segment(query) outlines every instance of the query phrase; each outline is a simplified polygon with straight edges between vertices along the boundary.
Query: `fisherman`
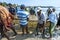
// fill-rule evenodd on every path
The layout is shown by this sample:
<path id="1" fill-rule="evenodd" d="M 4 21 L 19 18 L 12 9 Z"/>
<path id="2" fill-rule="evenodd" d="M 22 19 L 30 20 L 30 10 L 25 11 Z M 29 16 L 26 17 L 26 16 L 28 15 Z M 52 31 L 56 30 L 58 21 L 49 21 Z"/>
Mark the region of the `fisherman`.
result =
<path id="1" fill-rule="evenodd" d="M 49 30 L 50 37 L 51 39 L 52 35 L 57 23 L 57 16 L 54 8 L 53 8 L 51 13 L 50 11 L 49 17 L 49 21 L 50 23 Z"/>
<path id="2" fill-rule="evenodd" d="M 27 35 L 29 33 L 28 30 L 28 25 L 29 17 L 29 13 L 25 11 L 25 5 L 23 4 L 19 7 L 22 9 L 17 12 L 18 17 L 20 20 L 20 25 L 22 29 L 22 36 L 24 34 L 24 30 L 25 28 Z"/>
<path id="3" fill-rule="evenodd" d="M 44 14 L 43 14 L 41 9 L 37 10 L 38 22 L 36 29 L 37 34 L 38 36 L 38 33 L 39 29 L 41 33 L 42 31 L 42 37 L 44 37 L 44 31 L 45 25 L 44 27 L 45 23 L 45 18 Z"/>
<path id="4" fill-rule="evenodd" d="M 11 16 L 12 14 L 14 18 L 15 14 L 15 10 L 13 6 L 11 6 L 13 5 L 9 3 L 9 9 L 8 7 L 10 14 L 11 12 Z M 8 27 L 11 26 L 10 28 L 12 29 L 15 34 L 12 36 L 16 36 L 17 34 L 17 33 L 14 28 L 13 23 L 10 23 L 10 25 L 8 25 Z M 11 17 L 13 21 L 15 19 Z"/>

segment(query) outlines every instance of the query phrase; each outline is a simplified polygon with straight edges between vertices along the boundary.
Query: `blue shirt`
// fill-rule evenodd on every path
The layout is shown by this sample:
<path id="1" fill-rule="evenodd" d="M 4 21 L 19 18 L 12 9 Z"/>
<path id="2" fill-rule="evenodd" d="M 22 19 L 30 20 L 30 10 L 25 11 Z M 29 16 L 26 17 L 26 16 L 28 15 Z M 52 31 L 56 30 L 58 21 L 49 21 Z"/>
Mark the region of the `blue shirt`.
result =
<path id="1" fill-rule="evenodd" d="M 24 25 L 28 24 L 27 18 L 29 18 L 29 13 L 24 10 L 19 10 L 18 12 L 17 10 L 17 15 L 20 20 L 19 23 L 20 21 L 20 25 Z"/>
<path id="2" fill-rule="evenodd" d="M 57 16 L 55 12 L 52 12 L 49 16 L 49 21 L 51 21 L 53 23 L 57 23 Z"/>

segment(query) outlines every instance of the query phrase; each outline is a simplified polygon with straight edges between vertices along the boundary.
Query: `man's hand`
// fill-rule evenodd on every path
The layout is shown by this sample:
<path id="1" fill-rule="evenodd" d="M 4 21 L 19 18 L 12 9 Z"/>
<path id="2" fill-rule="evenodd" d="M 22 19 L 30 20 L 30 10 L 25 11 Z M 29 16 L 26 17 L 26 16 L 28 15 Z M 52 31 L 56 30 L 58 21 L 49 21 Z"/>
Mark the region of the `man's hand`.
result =
<path id="1" fill-rule="evenodd" d="M 29 21 L 29 18 L 27 18 L 27 21 Z"/>

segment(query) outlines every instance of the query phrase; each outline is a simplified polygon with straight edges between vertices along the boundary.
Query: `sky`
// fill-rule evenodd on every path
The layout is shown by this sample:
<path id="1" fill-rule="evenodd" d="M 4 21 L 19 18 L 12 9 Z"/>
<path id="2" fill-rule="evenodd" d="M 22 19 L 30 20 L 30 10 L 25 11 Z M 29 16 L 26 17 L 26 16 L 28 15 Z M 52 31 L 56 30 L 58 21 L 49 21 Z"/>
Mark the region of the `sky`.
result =
<path id="1" fill-rule="evenodd" d="M 22 5 L 20 4 L 25 4 L 27 6 L 49 6 L 60 7 L 60 0 L 0 0 L 0 2 L 5 2 L 15 4 L 13 3 L 17 4 Z"/>

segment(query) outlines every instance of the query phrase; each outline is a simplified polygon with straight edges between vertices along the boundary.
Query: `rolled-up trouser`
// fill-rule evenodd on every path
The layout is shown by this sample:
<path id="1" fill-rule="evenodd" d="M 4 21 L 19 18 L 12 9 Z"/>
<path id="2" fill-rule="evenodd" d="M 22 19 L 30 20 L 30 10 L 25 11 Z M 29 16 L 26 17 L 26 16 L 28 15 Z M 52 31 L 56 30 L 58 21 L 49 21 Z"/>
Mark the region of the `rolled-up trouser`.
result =
<path id="1" fill-rule="evenodd" d="M 56 26 L 56 23 L 54 23 L 50 22 L 49 31 L 50 37 L 51 37 Z"/>
<path id="2" fill-rule="evenodd" d="M 45 23 L 41 24 L 38 23 L 36 29 L 37 35 L 39 31 L 42 27 L 43 34 L 44 36 L 44 32 L 45 31 L 44 27 L 45 29 L 44 24 Z"/>

